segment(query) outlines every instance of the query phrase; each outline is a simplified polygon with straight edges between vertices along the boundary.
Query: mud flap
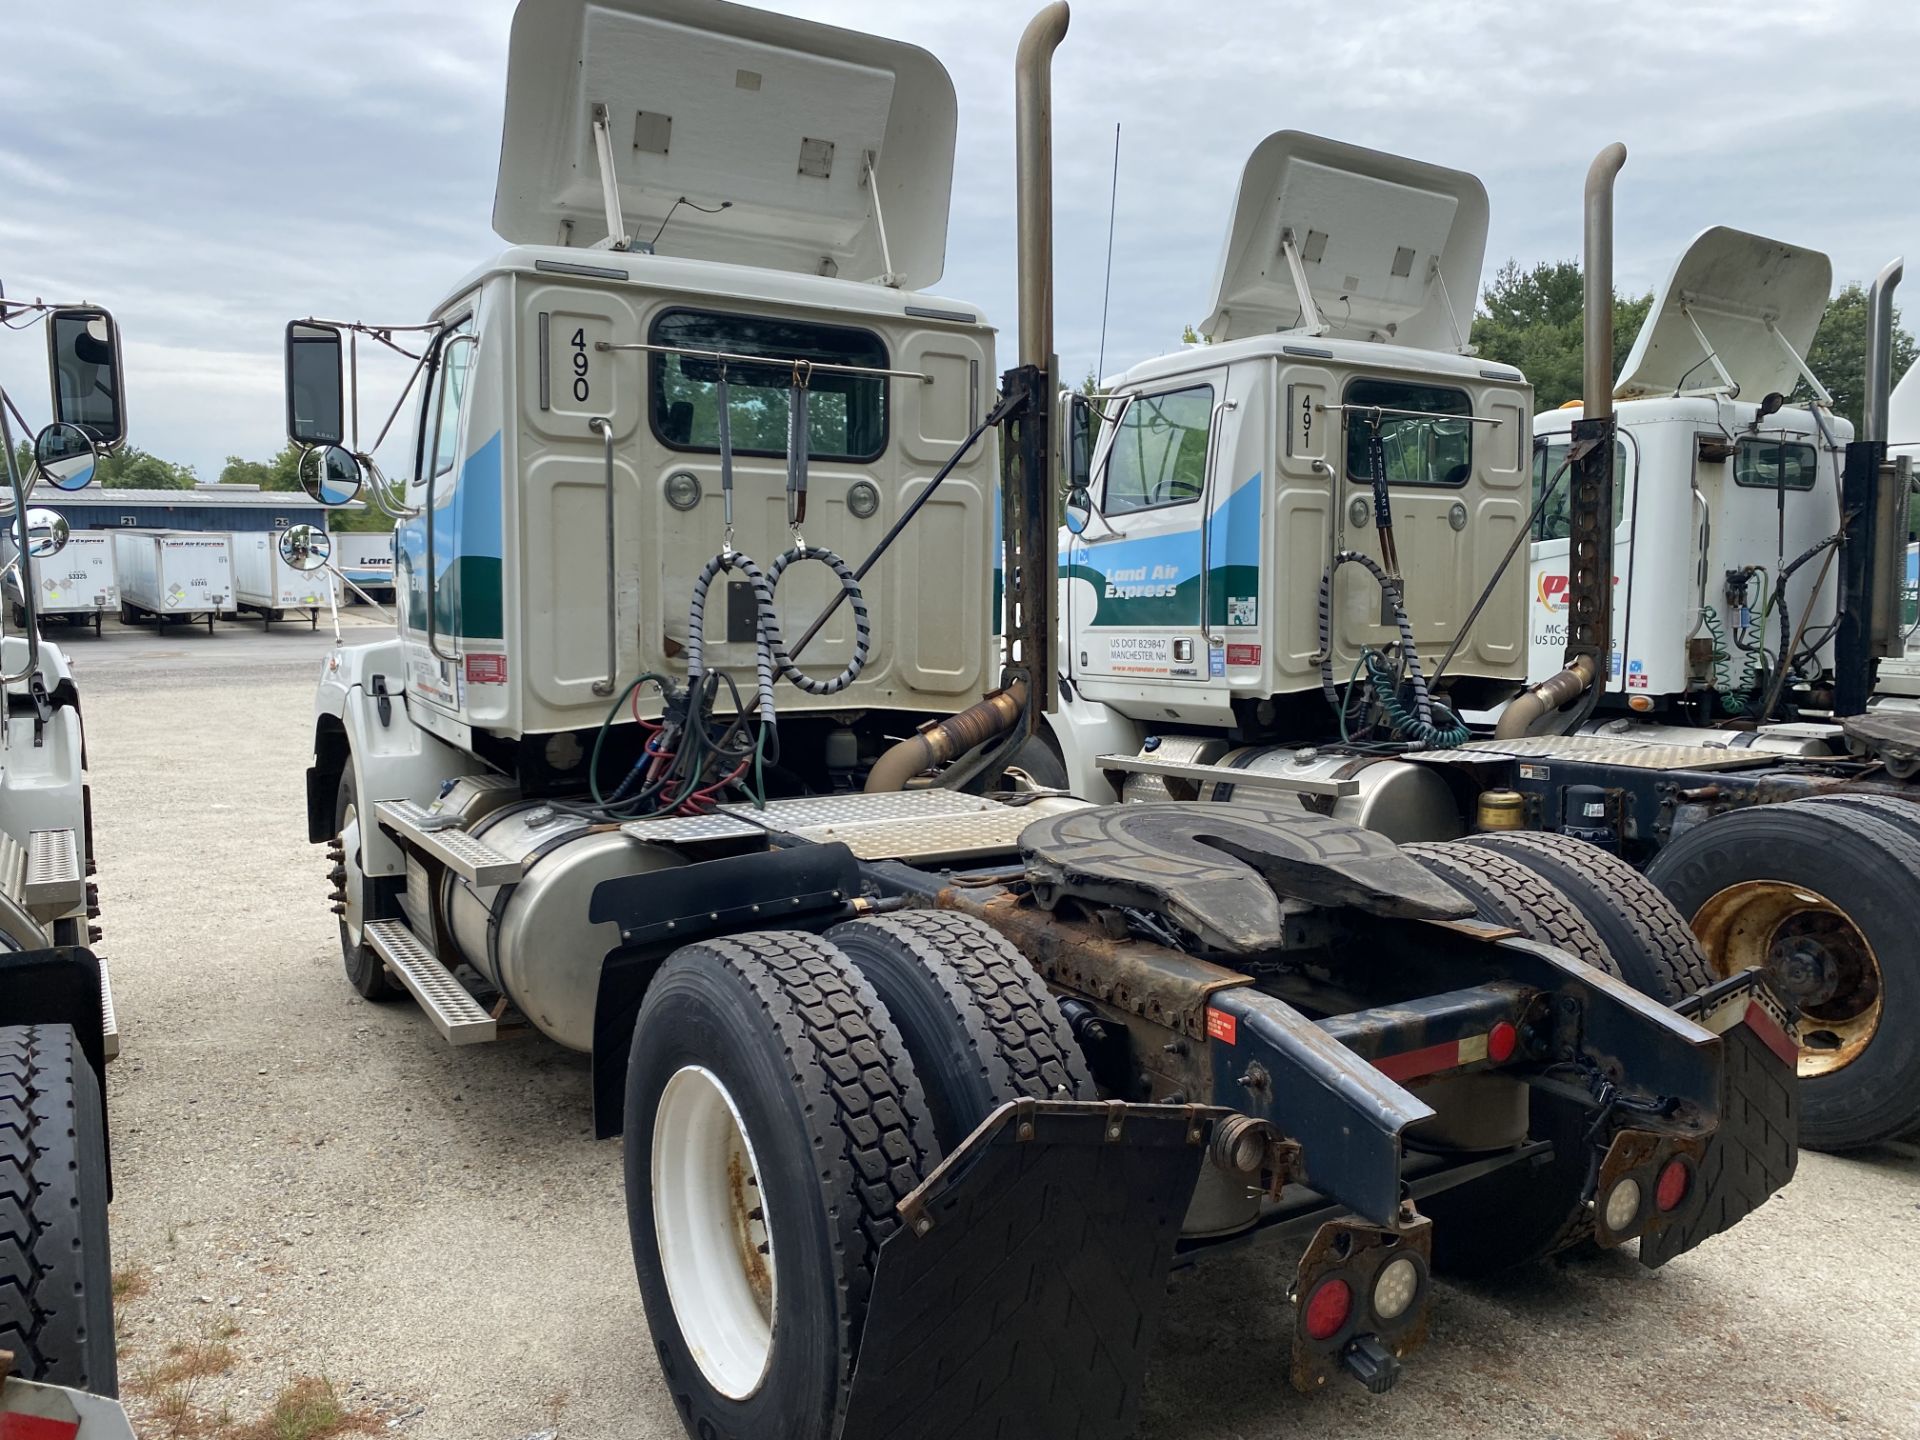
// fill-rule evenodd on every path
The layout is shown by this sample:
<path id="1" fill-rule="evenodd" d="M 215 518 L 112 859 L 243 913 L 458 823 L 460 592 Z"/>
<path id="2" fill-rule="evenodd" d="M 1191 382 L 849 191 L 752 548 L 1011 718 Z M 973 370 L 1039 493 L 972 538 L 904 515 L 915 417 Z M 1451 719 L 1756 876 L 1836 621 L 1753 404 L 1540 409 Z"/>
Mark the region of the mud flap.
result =
<path id="1" fill-rule="evenodd" d="M 945 1440 L 950 1437 L 1043 1436 L 1069 1440 L 1116 1440 L 1131 1433 L 1139 1415 L 1144 1368 L 1165 1299 L 1171 1255 L 1220 1109 L 1020 1100 L 993 1113 L 899 1208 L 905 1223 L 881 1247 L 857 1361 L 837 1440 Z"/>
<path id="2" fill-rule="evenodd" d="M 1655 1268 L 1741 1221 L 1792 1178 L 1797 1164 L 1797 1048 L 1789 1030 L 1769 1007 L 1756 980 L 1743 990 L 1731 988 L 1744 976 L 1705 993 L 1723 997 L 1694 1018 L 1722 1036 L 1724 1064 L 1719 1122 L 1700 1159 L 1694 1194 L 1685 1214 L 1665 1228 L 1641 1239 L 1640 1261 Z"/>

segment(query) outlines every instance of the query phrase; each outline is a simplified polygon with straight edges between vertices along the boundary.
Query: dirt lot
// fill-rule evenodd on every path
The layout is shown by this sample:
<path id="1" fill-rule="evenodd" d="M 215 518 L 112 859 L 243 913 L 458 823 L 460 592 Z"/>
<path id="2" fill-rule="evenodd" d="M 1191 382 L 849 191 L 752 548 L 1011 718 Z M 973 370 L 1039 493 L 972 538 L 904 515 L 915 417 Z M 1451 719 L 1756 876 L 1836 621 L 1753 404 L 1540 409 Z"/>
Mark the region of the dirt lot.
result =
<path id="1" fill-rule="evenodd" d="M 453 1051 L 409 1008 L 364 1004 L 344 984 L 319 851 L 304 841 L 302 810 L 311 692 L 327 636 L 224 625 L 219 631 L 74 637 L 92 757 L 106 940 L 126 1042 L 110 1081 L 116 1183 L 113 1245 L 124 1277 L 122 1376 L 144 1436 L 221 1435 L 258 1418 L 298 1377 L 320 1377 L 375 1430 L 428 1440 L 640 1440 L 681 1435 L 656 1376 L 627 1252 L 618 1147 L 590 1139 L 586 1061 L 536 1039 Z M 1152 1373 L 1144 1435 L 1152 1440 L 1515 1437 L 1619 1439 L 1920 1436 L 1920 1148 L 1901 1146 L 1846 1159 L 1807 1155 L 1797 1181 L 1748 1224 L 1655 1274 L 1622 1254 L 1540 1269 L 1496 1284 L 1440 1291 L 1431 1342 L 1393 1393 L 1375 1400 L 1354 1387 L 1306 1400 L 1285 1388 L 1287 1263 L 1261 1253 L 1180 1278 Z"/>

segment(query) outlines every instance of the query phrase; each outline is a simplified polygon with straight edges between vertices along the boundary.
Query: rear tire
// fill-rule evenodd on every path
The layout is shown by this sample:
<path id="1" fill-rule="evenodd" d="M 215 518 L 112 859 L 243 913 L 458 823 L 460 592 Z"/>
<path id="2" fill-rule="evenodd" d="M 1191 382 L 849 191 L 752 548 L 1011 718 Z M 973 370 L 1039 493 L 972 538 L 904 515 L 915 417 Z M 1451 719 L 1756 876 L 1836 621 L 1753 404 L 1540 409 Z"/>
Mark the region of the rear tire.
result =
<path id="1" fill-rule="evenodd" d="M 359 852 L 362 844 L 358 831 L 360 823 L 350 756 L 340 778 L 336 798 L 336 832 L 344 855 L 340 863 L 346 872 L 342 887 L 348 895 L 348 911 L 340 916 L 339 933 L 345 973 L 355 991 L 370 1002 L 385 1003 L 405 997 L 409 993 L 387 970 L 381 958 L 361 938 L 356 926 L 379 916 L 371 914 L 375 884 L 360 870 Z"/>
<path id="2" fill-rule="evenodd" d="M 1745 809 L 1714 817 L 1673 840 L 1648 869 L 1648 875 L 1693 921 L 1719 974 L 1762 963 L 1777 994 L 1801 1011 L 1800 1140 L 1809 1149 L 1848 1150 L 1881 1143 L 1920 1129 L 1920 955 L 1913 946 L 1914 916 L 1920 908 L 1920 838 L 1863 806 L 1808 800 Z"/>
<path id="3" fill-rule="evenodd" d="M 1516 1163 L 1474 1183 L 1425 1197 L 1419 1207 L 1433 1222 L 1433 1265 L 1438 1272 L 1468 1277 L 1486 1275 L 1551 1256 L 1591 1238 L 1595 1220 L 1583 1198 L 1588 1176 L 1587 1111 L 1577 1104 L 1536 1091 L 1530 1092 L 1528 1130 L 1532 1139 L 1552 1141 L 1552 1158 L 1541 1164 Z M 1505 853 L 1456 841 L 1408 845 L 1404 850 L 1472 900 L 1482 920 L 1516 930 L 1529 939 L 1555 946 L 1617 978 L 1621 973 L 1587 917 L 1557 885 Z"/>
<path id="4" fill-rule="evenodd" d="M 950 911 L 916 910 L 848 922 L 829 931 L 826 937 L 850 958 L 871 985 L 900 1033 L 926 1094 L 940 1147 L 949 1154 L 998 1106 L 1014 1098 L 1097 1100 L 1089 1069 L 1053 996 L 1027 959 L 1000 934 L 975 917 Z"/>
<path id="5" fill-rule="evenodd" d="M 922 1090 L 899 1034 L 852 961 L 824 939 L 800 932 L 759 932 L 689 945 L 669 958 L 647 989 L 633 1037 L 625 1101 L 627 1208 L 637 1275 L 663 1376 L 688 1434 L 710 1440 L 829 1436 L 844 1405 L 861 1337 L 880 1244 L 899 1226 L 896 1206 L 937 1163 L 938 1151 Z"/>
<path id="6" fill-rule="evenodd" d="M 1688 925 L 1686 915 L 1661 893 L 1660 888 L 1621 858 L 1590 843 L 1568 836 L 1543 833 L 1505 833 L 1477 836 L 1467 842 L 1476 848 L 1507 856 L 1550 882 L 1581 910 L 1617 962 L 1619 976 L 1636 989 L 1670 1007 L 1707 986 L 1716 978 L 1706 955 Z"/>
<path id="7" fill-rule="evenodd" d="M 117 1369 L 107 1217 L 107 1179 L 104 1119 L 98 1081 L 69 1026 L 0 1027 L 0 1349 L 13 1351 L 15 1371 L 25 1378 L 117 1396 Z"/>

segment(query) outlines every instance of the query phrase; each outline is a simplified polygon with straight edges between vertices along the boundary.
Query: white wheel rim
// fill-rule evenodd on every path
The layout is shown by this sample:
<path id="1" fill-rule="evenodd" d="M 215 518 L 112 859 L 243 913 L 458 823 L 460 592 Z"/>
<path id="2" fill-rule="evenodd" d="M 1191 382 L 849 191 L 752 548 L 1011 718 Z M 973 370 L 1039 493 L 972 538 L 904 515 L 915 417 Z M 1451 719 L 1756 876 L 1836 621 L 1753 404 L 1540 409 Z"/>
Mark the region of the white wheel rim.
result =
<path id="1" fill-rule="evenodd" d="M 361 909 L 363 879 L 358 862 L 360 837 L 356 808 L 350 801 L 345 809 L 340 834 L 344 875 L 345 907 L 341 917 L 351 944 L 358 947 L 363 939 L 363 917 Z"/>
<path id="2" fill-rule="evenodd" d="M 658 1101 L 653 1134 L 651 1178 L 656 1241 L 670 1302 L 687 1346 L 710 1386 L 729 1399 L 743 1400 L 759 1390 L 771 1359 L 777 1278 L 765 1200 L 752 1145 L 731 1094 L 713 1073 L 701 1066 L 685 1066 L 670 1077 Z"/>

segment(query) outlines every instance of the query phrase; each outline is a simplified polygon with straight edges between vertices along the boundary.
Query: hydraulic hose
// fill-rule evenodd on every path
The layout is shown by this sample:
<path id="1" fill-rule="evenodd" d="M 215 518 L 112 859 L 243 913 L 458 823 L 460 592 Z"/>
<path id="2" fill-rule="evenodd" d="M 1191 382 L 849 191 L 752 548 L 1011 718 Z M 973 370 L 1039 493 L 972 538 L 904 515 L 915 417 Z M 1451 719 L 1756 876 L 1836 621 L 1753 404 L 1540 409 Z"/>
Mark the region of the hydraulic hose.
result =
<path id="1" fill-rule="evenodd" d="M 1432 705 L 1410 620 L 1402 601 L 1400 587 L 1379 563 L 1359 552 L 1349 550 L 1336 553 L 1323 573 L 1318 592 L 1318 628 L 1320 672 L 1323 692 L 1331 706 L 1338 712 L 1342 704 L 1335 688 L 1332 662 L 1331 631 L 1331 600 L 1333 581 L 1338 568 L 1347 563 L 1358 563 L 1371 574 L 1386 596 L 1394 614 L 1400 637 L 1400 644 L 1413 694 L 1415 718 L 1421 726 L 1432 727 Z"/>

